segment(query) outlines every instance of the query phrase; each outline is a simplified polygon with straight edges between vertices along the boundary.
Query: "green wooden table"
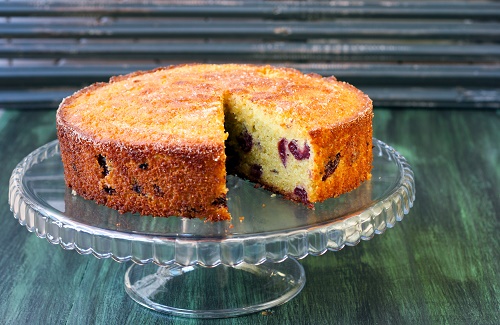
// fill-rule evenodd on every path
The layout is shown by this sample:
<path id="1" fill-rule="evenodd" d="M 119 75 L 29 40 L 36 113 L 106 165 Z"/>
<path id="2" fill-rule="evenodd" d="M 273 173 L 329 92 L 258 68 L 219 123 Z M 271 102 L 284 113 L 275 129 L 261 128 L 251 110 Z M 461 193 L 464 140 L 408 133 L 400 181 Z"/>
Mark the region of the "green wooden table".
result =
<path id="1" fill-rule="evenodd" d="M 15 324 L 286 324 L 500 324 L 500 114 L 495 111 L 461 110 L 389 110 L 377 108 L 375 112 L 374 136 L 392 146 L 408 159 L 414 170 L 416 181 L 416 202 L 404 220 L 388 231 L 358 245 L 317 257 L 310 256 L 300 261 L 305 268 L 307 280 L 304 290 L 290 302 L 267 311 L 230 319 L 202 320 L 177 318 L 151 311 L 132 301 L 124 290 L 123 277 L 128 264 L 120 264 L 110 259 L 100 260 L 88 255 L 82 256 L 73 251 L 66 251 L 29 232 L 14 219 L 7 203 L 9 177 L 16 164 L 31 151 L 55 138 L 55 111 L 24 110 L 0 112 L 0 266 L 0 323 Z"/>

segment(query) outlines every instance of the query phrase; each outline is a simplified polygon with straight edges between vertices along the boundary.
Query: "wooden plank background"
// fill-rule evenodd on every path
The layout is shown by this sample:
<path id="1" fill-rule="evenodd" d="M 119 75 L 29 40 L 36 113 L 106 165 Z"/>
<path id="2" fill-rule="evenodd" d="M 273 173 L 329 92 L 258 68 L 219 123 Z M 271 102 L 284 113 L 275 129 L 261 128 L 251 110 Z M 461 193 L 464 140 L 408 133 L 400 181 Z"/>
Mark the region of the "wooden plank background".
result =
<path id="1" fill-rule="evenodd" d="M 365 91 L 374 101 L 376 107 L 411 107 L 496 109 L 500 107 L 500 3 L 493 1 L 335 1 L 162 1 L 86 1 L 76 4 L 72 1 L 0 1 L 0 108 L 38 107 L 55 109 L 62 98 L 93 82 L 104 81 L 114 75 L 186 62 L 224 63 L 228 62 L 266 64 L 294 67 L 303 71 L 335 76 Z"/>

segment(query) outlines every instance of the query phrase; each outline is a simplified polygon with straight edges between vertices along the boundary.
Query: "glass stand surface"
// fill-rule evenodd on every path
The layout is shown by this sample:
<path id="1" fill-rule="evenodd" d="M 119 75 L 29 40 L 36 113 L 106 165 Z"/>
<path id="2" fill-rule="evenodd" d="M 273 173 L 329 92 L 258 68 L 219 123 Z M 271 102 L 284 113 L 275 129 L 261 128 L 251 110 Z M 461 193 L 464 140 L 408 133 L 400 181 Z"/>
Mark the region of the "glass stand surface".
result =
<path id="1" fill-rule="evenodd" d="M 154 310 L 180 316 L 205 318 L 228 317 L 260 311 L 287 302 L 299 293 L 305 284 L 304 270 L 297 260 L 310 255 L 321 255 L 328 251 L 337 251 L 346 246 L 354 246 L 361 240 L 367 240 L 393 226 L 409 212 L 415 198 L 413 171 L 404 157 L 383 142 L 373 138 L 373 163 L 372 178 L 353 191 L 336 198 L 315 205 L 313 209 L 284 199 L 235 176 L 228 176 L 228 206 L 233 219 L 229 221 L 210 223 L 198 219 L 172 218 L 157 218 L 121 213 L 74 195 L 65 185 L 58 141 L 51 142 L 34 151 L 19 163 L 12 173 L 9 186 L 9 203 L 15 218 L 31 232 L 66 249 L 73 249 L 82 254 L 92 254 L 99 258 L 112 258 L 119 262 L 135 262 L 125 273 L 125 290 L 136 302 Z"/>

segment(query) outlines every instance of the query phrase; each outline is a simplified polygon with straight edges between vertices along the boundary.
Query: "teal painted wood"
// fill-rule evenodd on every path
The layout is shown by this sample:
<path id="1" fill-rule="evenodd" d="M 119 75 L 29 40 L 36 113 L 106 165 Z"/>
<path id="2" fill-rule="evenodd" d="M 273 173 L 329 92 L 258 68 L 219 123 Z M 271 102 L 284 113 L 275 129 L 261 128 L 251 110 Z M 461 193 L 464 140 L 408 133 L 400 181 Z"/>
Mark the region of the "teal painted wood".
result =
<path id="1" fill-rule="evenodd" d="M 366 242 L 318 257 L 308 257 L 301 261 L 306 271 L 307 282 L 303 291 L 290 302 L 265 312 L 236 318 L 209 321 L 171 317 L 148 310 L 133 302 L 126 294 L 123 285 L 123 277 L 128 264 L 120 264 L 109 259 L 100 260 L 55 246 L 27 231 L 13 218 L 7 203 L 8 180 L 15 165 L 29 152 L 55 138 L 55 111 L 0 111 L 0 247 L 0 320 L 7 324 L 305 324 L 500 324 L 500 264 L 499 260 L 500 170 L 500 115 L 494 111 L 440 110 L 395 110 L 375 109 L 374 136 L 391 145 L 407 158 L 415 171 L 416 187 L 416 202 L 409 215 L 393 229 Z M 243 283 L 236 283 L 236 290 L 244 290 Z"/>

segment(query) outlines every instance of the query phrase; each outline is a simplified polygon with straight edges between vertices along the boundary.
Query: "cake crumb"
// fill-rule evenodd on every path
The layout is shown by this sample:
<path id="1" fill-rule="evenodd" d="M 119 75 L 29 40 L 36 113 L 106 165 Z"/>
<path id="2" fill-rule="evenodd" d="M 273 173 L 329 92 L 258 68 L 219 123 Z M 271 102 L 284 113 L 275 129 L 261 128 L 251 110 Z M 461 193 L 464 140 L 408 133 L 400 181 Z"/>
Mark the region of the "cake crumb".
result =
<path id="1" fill-rule="evenodd" d="M 233 229 L 234 227 L 233 223 L 232 225 L 231 223 L 229 226 L 229 229 Z"/>
<path id="2" fill-rule="evenodd" d="M 262 206 L 264 209 L 266 205 L 264 204 L 262 204 Z"/>
<path id="3" fill-rule="evenodd" d="M 273 314 L 275 312 L 269 309 L 267 310 L 265 310 L 261 312 L 261 315 L 265 316 L 269 316 Z"/>
<path id="4" fill-rule="evenodd" d="M 75 196 L 77 195 L 77 192 L 73 189 L 71 192 L 72 195 Z"/>
<path id="5" fill-rule="evenodd" d="M 240 223 L 244 221 L 243 220 L 246 218 L 243 216 L 242 215 L 239 219 Z"/>
<path id="6" fill-rule="evenodd" d="M 269 196 L 273 198 L 276 197 L 276 194 L 274 193 Z"/>

